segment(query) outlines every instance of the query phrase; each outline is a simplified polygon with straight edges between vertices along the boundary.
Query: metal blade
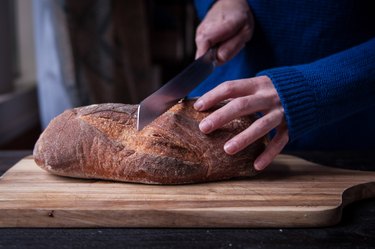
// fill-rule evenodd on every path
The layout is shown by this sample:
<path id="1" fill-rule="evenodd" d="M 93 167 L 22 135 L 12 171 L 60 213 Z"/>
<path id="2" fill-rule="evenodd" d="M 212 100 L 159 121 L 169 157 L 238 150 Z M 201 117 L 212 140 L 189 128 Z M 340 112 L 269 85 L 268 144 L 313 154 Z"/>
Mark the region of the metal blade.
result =
<path id="1" fill-rule="evenodd" d="M 180 73 L 155 92 L 142 101 L 138 107 L 137 124 L 137 130 L 140 130 L 174 105 L 183 98 L 197 86 L 201 82 L 211 74 L 215 67 L 216 61 L 216 49 L 210 49 L 201 57 L 196 60 Z"/>

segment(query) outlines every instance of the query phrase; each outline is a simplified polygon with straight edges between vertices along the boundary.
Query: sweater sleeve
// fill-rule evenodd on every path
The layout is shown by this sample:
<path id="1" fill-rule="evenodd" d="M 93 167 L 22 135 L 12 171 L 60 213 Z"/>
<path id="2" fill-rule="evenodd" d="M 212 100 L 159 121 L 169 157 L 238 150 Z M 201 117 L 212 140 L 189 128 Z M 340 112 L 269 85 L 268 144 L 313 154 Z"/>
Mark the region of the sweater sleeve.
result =
<path id="1" fill-rule="evenodd" d="M 200 20 L 202 20 L 209 10 L 215 1 L 216 0 L 194 0 L 195 6 L 196 6 L 197 14 Z"/>
<path id="2" fill-rule="evenodd" d="M 279 95 L 283 107 L 285 111 L 286 119 L 288 125 L 290 140 L 292 141 L 298 137 L 315 129 L 340 120 L 375 104 L 375 38 L 366 42 L 346 50 L 307 64 L 270 69 L 259 72 L 257 75 L 267 75 L 272 81 Z"/>

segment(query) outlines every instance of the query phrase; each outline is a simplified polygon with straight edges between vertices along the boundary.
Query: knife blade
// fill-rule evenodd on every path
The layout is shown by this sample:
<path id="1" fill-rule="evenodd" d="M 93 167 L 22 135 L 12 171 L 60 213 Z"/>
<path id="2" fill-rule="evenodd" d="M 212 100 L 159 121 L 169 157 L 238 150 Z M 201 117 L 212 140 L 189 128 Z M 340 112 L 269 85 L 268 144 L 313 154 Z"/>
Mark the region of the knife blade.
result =
<path id="1" fill-rule="evenodd" d="M 174 105 L 183 98 L 212 73 L 216 65 L 216 48 L 210 48 L 204 55 L 197 59 L 180 73 L 152 94 L 143 100 L 138 107 L 137 124 L 137 130 L 140 131 L 147 125 Z"/>

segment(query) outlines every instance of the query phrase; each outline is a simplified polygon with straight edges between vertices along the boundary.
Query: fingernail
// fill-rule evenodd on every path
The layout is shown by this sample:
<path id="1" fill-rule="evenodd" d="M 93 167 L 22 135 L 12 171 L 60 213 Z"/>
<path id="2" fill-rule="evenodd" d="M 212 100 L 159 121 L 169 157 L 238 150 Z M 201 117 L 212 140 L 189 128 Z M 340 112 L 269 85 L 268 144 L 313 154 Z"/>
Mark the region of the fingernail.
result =
<path id="1" fill-rule="evenodd" d="M 226 61 L 227 59 L 228 54 L 227 50 L 219 50 L 218 55 L 219 60 Z"/>
<path id="2" fill-rule="evenodd" d="M 202 56 L 202 55 L 200 51 L 196 51 L 195 58 L 196 59 Z"/>
<path id="3" fill-rule="evenodd" d="M 238 146 L 237 142 L 233 141 L 230 141 L 224 145 L 224 149 L 227 154 L 235 154 L 237 151 Z"/>
<path id="4" fill-rule="evenodd" d="M 199 100 L 194 103 L 194 108 L 198 111 L 200 111 L 203 107 L 203 101 Z"/>
<path id="5" fill-rule="evenodd" d="M 207 133 L 211 131 L 213 126 L 212 121 L 208 120 L 203 120 L 199 125 L 200 130 L 204 133 Z"/>
<path id="6" fill-rule="evenodd" d="M 259 160 L 255 160 L 254 165 L 254 169 L 258 171 L 262 171 L 265 167 L 264 163 L 263 162 Z"/>

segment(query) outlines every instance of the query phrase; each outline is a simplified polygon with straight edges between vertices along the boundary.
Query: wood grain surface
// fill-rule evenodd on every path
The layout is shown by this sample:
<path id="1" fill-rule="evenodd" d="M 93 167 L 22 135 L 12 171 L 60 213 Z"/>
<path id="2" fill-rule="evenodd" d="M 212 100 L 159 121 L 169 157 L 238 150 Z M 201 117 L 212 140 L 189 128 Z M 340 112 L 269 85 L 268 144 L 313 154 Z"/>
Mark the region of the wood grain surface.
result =
<path id="1" fill-rule="evenodd" d="M 7 227 L 313 227 L 333 225 L 340 221 L 343 206 L 354 201 L 375 196 L 375 172 L 347 170 L 325 167 L 292 156 L 280 155 L 267 170 L 253 178 L 202 184 L 170 186 L 162 186 L 120 183 L 105 181 L 73 179 L 51 175 L 38 167 L 30 157 L 23 159 L 4 174 L 0 181 L 0 227 Z"/>

